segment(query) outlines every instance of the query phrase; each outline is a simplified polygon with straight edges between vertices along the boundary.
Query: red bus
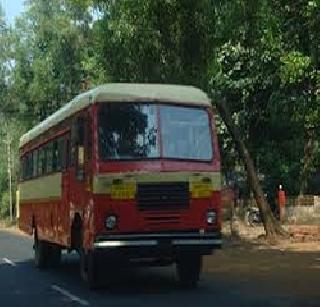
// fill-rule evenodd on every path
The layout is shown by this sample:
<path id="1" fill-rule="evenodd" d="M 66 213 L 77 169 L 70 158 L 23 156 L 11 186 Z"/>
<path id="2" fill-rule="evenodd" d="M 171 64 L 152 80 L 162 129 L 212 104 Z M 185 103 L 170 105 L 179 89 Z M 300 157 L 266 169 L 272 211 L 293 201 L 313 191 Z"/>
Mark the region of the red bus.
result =
<path id="1" fill-rule="evenodd" d="M 167 265 L 176 264 L 177 274 L 181 283 L 187 286 L 196 286 L 200 273 L 203 255 L 211 254 L 214 249 L 221 247 L 220 159 L 212 107 L 207 95 L 200 90 L 191 86 L 140 84 L 106 84 L 80 95 L 21 137 L 20 144 L 21 177 L 19 183 L 20 205 L 19 228 L 34 237 L 35 266 L 45 268 L 59 263 L 62 249 L 79 251 L 81 276 L 93 287 L 102 280 L 111 281 L 118 265 L 142 264 Z"/>

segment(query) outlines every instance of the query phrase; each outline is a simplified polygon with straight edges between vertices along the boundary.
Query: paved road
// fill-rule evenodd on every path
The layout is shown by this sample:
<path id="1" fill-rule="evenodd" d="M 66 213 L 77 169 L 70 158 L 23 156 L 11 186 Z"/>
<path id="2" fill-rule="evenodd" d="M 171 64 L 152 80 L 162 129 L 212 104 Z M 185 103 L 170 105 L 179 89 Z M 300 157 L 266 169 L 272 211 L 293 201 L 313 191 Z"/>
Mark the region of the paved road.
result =
<path id="1" fill-rule="evenodd" d="M 273 287 L 278 287 L 277 283 L 272 284 L 272 280 L 266 278 L 269 288 L 263 284 L 264 275 L 250 274 L 250 265 L 246 268 L 243 263 L 239 263 L 239 267 L 233 262 L 236 257 L 212 256 L 206 260 L 206 267 L 198 290 L 189 291 L 180 289 L 175 280 L 174 268 L 148 269 L 133 269 L 123 274 L 122 281 L 111 288 L 92 292 L 88 290 L 86 286 L 79 278 L 76 255 L 64 255 L 61 267 L 46 271 L 40 271 L 33 267 L 33 259 L 32 242 L 30 238 L 0 229 L 0 307 L 33 306 L 110 306 L 114 307 L 121 306 L 180 306 L 271 306 L 320 306 L 320 291 L 296 295 L 296 289 L 286 292 L 273 291 Z M 320 284 L 320 265 L 316 274 L 309 280 L 315 284 L 308 284 L 308 280 L 304 280 L 298 285 L 301 293 L 301 287 L 309 288 Z M 223 259 L 232 263 L 233 267 L 231 275 L 224 271 Z"/>

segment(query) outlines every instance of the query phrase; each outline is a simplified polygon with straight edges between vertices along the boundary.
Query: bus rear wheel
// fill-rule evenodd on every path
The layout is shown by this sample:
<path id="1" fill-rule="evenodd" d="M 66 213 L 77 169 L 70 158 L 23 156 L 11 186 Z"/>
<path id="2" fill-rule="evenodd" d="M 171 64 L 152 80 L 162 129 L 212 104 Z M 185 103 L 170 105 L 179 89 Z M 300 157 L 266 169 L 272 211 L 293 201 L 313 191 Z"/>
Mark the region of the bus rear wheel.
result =
<path id="1" fill-rule="evenodd" d="M 182 254 L 178 259 L 176 265 L 177 273 L 179 281 L 182 287 L 190 289 L 196 288 L 198 284 L 199 278 L 201 272 L 202 266 L 202 257 L 201 255 L 193 254 Z"/>
<path id="2" fill-rule="evenodd" d="M 48 251 L 47 244 L 45 241 L 41 240 L 39 240 L 36 232 L 35 231 L 34 238 L 34 262 L 36 267 L 40 269 L 44 269 L 47 265 L 47 255 Z"/>
<path id="3" fill-rule="evenodd" d="M 47 243 L 48 265 L 51 267 L 55 267 L 59 265 L 61 261 L 61 252 L 62 254 L 61 248 L 57 245 L 51 243 Z"/>

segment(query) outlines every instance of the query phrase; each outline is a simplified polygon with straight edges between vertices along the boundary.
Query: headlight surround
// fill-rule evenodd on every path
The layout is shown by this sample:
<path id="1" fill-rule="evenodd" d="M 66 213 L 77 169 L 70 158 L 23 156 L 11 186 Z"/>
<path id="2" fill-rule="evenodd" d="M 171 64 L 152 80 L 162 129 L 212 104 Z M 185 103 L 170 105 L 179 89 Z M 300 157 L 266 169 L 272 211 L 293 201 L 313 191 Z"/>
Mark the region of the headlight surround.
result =
<path id="1" fill-rule="evenodd" d="M 215 210 L 211 210 L 207 212 L 207 223 L 210 225 L 216 224 L 217 220 L 217 214 Z"/>
<path id="2" fill-rule="evenodd" d="M 105 227 L 109 230 L 111 230 L 115 228 L 117 224 L 118 221 L 117 216 L 113 215 L 110 215 L 106 218 L 105 223 Z"/>

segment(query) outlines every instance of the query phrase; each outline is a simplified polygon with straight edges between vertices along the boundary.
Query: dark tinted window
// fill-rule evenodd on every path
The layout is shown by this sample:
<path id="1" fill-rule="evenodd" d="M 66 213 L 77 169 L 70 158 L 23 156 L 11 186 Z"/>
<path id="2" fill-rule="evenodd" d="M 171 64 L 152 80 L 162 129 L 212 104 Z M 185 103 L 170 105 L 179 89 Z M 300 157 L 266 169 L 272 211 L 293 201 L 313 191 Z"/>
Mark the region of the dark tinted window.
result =
<path id="1" fill-rule="evenodd" d="M 52 143 L 52 170 L 53 172 L 57 171 L 58 157 L 58 145 L 57 140 L 54 140 Z"/>
<path id="2" fill-rule="evenodd" d="M 38 173 L 38 166 L 37 168 L 38 162 L 38 150 L 34 150 L 33 155 L 33 177 L 36 177 Z"/>
<path id="3" fill-rule="evenodd" d="M 22 176 L 21 176 L 23 180 L 27 179 L 27 156 L 24 156 L 22 159 Z"/>
<path id="4" fill-rule="evenodd" d="M 92 156 L 92 136 L 93 138 L 92 131 L 92 124 L 91 120 L 88 120 L 87 123 L 87 128 L 86 145 L 86 158 L 87 160 L 91 160 Z"/>
<path id="5" fill-rule="evenodd" d="M 64 149 L 65 158 L 63 160 L 65 164 L 65 168 L 67 168 L 71 166 L 72 166 L 71 149 L 71 143 L 69 138 L 66 138 L 65 145 L 65 151 Z"/>
<path id="6" fill-rule="evenodd" d="M 38 157 L 38 174 L 41 175 L 45 174 L 46 168 L 46 157 L 45 150 L 46 149 L 42 148 L 39 150 Z"/>
<path id="7" fill-rule="evenodd" d="M 30 153 L 27 155 L 27 159 L 26 174 L 26 179 L 31 179 L 33 175 L 33 157 L 32 153 Z"/>
<path id="8" fill-rule="evenodd" d="M 99 156 L 103 159 L 128 159 L 151 158 L 161 157 L 159 147 L 161 146 L 162 157 L 172 159 L 211 160 L 213 155 L 209 116 L 206 110 L 201 108 L 169 105 L 158 105 L 131 103 L 116 103 L 103 105 L 100 110 L 99 117 Z M 159 112 L 160 125 L 158 123 L 157 108 Z M 160 133 L 158 131 L 158 126 L 162 127 Z M 159 139 L 159 134 L 161 141 L 161 145 Z"/>
<path id="9" fill-rule="evenodd" d="M 47 174 L 52 172 L 53 153 L 53 142 L 49 142 L 45 147 L 46 157 L 46 172 Z"/>
<path id="10" fill-rule="evenodd" d="M 65 168 L 65 163 L 63 158 L 64 156 L 64 149 L 65 151 L 64 144 L 64 139 L 65 138 L 61 137 L 57 140 L 57 148 L 56 153 L 57 155 L 56 159 L 57 157 L 56 164 L 57 162 L 56 169 L 58 171 L 59 171 Z"/>
<path id="11" fill-rule="evenodd" d="M 118 103 L 102 105 L 99 114 L 99 154 L 102 159 L 121 159 L 150 158 L 159 157 L 159 152 L 157 138 L 157 121 L 156 106 L 148 104 Z"/>

